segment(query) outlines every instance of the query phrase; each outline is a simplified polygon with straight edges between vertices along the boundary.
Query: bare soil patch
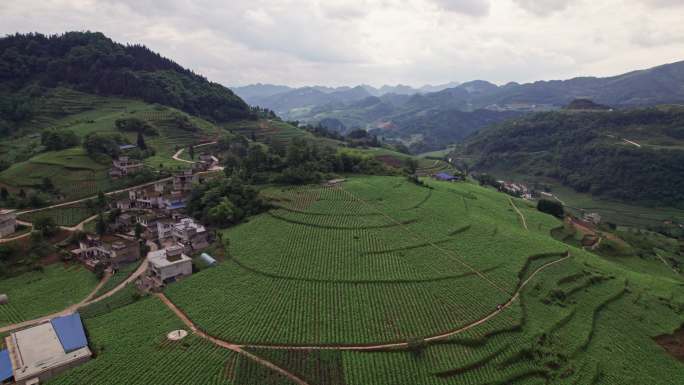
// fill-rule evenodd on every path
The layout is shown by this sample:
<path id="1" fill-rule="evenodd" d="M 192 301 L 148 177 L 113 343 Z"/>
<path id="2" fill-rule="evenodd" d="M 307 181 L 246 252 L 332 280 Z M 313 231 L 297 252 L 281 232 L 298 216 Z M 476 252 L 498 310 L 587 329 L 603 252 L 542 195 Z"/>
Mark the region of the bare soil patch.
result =
<path id="1" fill-rule="evenodd" d="M 654 338 L 655 341 L 662 347 L 671 355 L 680 361 L 684 363 L 684 326 L 682 326 L 672 334 L 668 335 L 662 335 Z"/>

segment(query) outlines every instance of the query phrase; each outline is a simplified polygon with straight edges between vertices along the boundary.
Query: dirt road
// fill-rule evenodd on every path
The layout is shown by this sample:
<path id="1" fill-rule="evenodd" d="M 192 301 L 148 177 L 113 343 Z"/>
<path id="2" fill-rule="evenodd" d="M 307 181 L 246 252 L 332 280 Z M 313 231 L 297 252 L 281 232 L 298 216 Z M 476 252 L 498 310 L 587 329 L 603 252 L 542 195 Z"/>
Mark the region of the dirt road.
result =
<path id="1" fill-rule="evenodd" d="M 508 198 L 511 205 L 521 218 L 522 224 L 525 229 L 529 231 L 526 221 L 526 219 L 522 212 L 520 211 L 514 203 L 512 199 L 513 198 Z"/>
<path id="2" fill-rule="evenodd" d="M 132 282 L 145 272 L 147 268 L 147 259 L 144 259 L 140 266 L 125 280 L 109 291 L 95 298 L 93 298 L 98 291 L 108 282 L 112 275 L 107 274 L 89 294 L 85 299 L 58 312 L 30 320 L 5 326 L 0 329 L 0 333 L 4 333 L 12 330 L 24 328 L 45 322 L 53 318 L 70 314 L 75 312 L 81 308 L 100 301 L 115 294 L 126 286 L 127 284 Z"/>

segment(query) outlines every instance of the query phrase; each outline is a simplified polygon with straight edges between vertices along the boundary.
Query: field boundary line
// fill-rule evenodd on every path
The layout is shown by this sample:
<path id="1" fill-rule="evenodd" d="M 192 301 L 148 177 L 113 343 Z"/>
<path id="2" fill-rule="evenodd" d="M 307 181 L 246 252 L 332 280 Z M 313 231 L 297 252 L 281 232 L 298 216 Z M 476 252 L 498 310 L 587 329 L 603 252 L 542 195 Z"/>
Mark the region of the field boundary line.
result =
<path id="1" fill-rule="evenodd" d="M 490 284 L 491 286 L 505 294 L 512 294 L 512 293 L 503 288 L 487 277 L 481 272 L 462 260 L 462 257 L 455 252 L 443 248 L 439 246 L 432 241 L 419 234 L 409 229 L 406 225 L 385 213 L 378 208 L 341 187 L 335 187 L 351 196 L 355 199 L 374 209 L 383 216 L 398 224 L 398 225 L 418 239 L 426 242 L 431 246 L 444 253 L 445 255 L 455 257 L 458 263 L 464 266 L 471 271 Z"/>
<path id="2" fill-rule="evenodd" d="M 525 217 L 523 214 L 514 203 L 511 197 L 508 197 L 509 201 L 511 205 L 520 217 L 522 221 L 522 224 L 525 229 L 525 230 L 529 231 L 526 221 Z"/>
<path id="3" fill-rule="evenodd" d="M 155 296 L 160 299 L 163 304 L 167 306 L 194 334 L 201 338 L 206 340 L 219 347 L 233 351 L 246 357 L 261 365 L 281 374 L 299 385 L 309 385 L 306 381 L 296 375 L 277 365 L 254 354 L 243 349 L 243 345 L 236 344 L 228 342 L 210 335 L 201 330 L 187 315 L 162 293 L 155 293 Z"/>
<path id="4" fill-rule="evenodd" d="M 404 349 L 409 347 L 409 342 L 407 341 L 379 344 L 361 344 L 355 345 L 351 344 L 309 345 L 288 345 L 248 344 L 232 343 L 210 335 L 197 327 L 190 318 L 167 297 L 162 293 L 154 294 L 161 299 L 165 305 L 171 309 L 194 333 L 215 343 L 226 347 L 228 346 L 241 349 L 246 348 L 268 349 L 275 350 L 327 350 L 350 351 L 379 351 L 393 349 Z M 536 275 L 549 267 L 567 260 L 573 256 L 568 251 L 564 257 L 547 263 L 539 267 L 527 278 L 520 284 L 509 300 L 484 317 L 452 330 L 423 338 L 427 342 L 433 342 L 442 340 L 467 331 L 488 321 L 502 313 L 518 300 L 522 291 L 532 280 Z"/>

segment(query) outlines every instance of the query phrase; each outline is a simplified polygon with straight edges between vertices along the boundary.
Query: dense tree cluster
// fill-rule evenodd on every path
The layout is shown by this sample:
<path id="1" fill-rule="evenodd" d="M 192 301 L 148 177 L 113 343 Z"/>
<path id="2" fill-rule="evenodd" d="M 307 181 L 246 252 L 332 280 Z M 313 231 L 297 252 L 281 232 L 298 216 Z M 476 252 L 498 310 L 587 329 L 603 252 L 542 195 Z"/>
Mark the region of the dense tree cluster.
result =
<path id="1" fill-rule="evenodd" d="M 70 130 L 64 130 L 60 131 L 52 130 L 46 130 L 41 133 L 41 143 L 47 151 L 53 151 L 60 150 L 80 145 L 80 140 L 79 136 Z"/>
<path id="2" fill-rule="evenodd" d="M 248 186 L 238 176 L 232 177 L 221 177 L 207 181 L 194 189 L 188 202 L 187 211 L 193 217 L 200 218 L 203 222 L 211 225 L 223 227 L 239 223 L 248 216 L 257 214 L 266 210 L 268 206 L 259 196 L 256 190 Z"/>
<path id="3" fill-rule="evenodd" d="M 151 135 L 158 135 L 157 129 L 144 120 L 134 117 L 130 117 L 128 118 L 123 118 L 115 120 L 115 125 L 118 130 L 126 132 L 136 132 L 140 134 Z"/>
<path id="4" fill-rule="evenodd" d="M 540 199 L 537 205 L 537 209 L 542 212 L 552 215 L 561 219 L 564 215 L 564 210 L 563 206 L 560 202 L 553 200 L 544 199 Z"/>
<path id="5" fill-rule="evenodd" d="M 229 176 L 236 175 L 245 180 L 257 182 L 269 182 L 291 184 L 301 184 L 318 182 L 335 174 L 345 173 L 386 174 L 388 171 L 381 162 L 371 158 L 342 153 L 338 153 L 335 148 L 320 146 L 314 142 L 295 138 L 287 147 L 275 146 L 266 147 L 260 144 L 249 143 L 245 137 L 222 138 L 219 142 L 219 148 L 225 152 L 224 159 L 225 172 Z"/>
<path id="6" fill-rule="evenodd" d="M 684 151 L 673 146 L 660 148 L 633 145 L 624 142 L 623 137 L 638 140 L 638 136 L 648 132 L 647 141 L 657 137 L 661 144 L 676 144 L 680 137 L 684 137 L 684 110 L 675 108 L 667 109 L 649 108 L 623 111 L 574 113 L 556 112 L 536 114 L 481 131 L 467 142 L 466 153 L 477 155 L 480 160 L 476 166 L 481 169 L 504 169 L 524 174 L 550 177 L 556 179 L 578 191 L 624 200 L 673 206 L 684 206 Z"/>
<path id="7" fill-rule="evenodd" d="M 174 107 L 195 115 L 199 115 L 217 121 L 257 118 L 247 104 L 226 87 L 208 81 L 204 78 L 141 45 L 124 45 L 116 43 L 100 33 L 84 32 L 70 32 L 61 35 L 23 34 L 10 35 L 0 39 L 0 85 L 12 93 L 25 88 L 35 86 L 50 88 L 63 85 L 82 91 L 102 95 L 112 95 L 139 98 L 152 103 L 158 103 Z M 0 102 L 0 111 L 5 119 L 17 122 L 31 117 L 30 103 L 9 97 Z"/>
<path id="8" fill-rule="evenodd" d="M 124 143 L 124 138 L 120 135 L 116 135 L 96 133 L 91 133 L 84 138 L 83 146 L 89 156 L 95 159 L 104 155 L 114 158 L 118 157 L 120 153 L 120 143 Z"/>

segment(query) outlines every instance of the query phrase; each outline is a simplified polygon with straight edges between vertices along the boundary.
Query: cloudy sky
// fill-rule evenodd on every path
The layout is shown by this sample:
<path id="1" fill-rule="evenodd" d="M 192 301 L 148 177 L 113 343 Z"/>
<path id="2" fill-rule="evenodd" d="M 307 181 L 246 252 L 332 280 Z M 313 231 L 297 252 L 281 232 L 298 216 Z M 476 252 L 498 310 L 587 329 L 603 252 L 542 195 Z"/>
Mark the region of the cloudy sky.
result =
<path id="1" fill-rule="evenodd" d="M 228 85 L 242 85 L 259 82 L 295 85 L 411 84 L 416 85 L 483 79 L 499 83 L 566 78 L 583 75 L 611 75 L 684 59 L 684 0 L 219 0 L 0 0 L 0 33 L 29 32 L 58 33 L 70 30 L 100 31 L 120 42 L 142 43 L 215 81 Z"/>

